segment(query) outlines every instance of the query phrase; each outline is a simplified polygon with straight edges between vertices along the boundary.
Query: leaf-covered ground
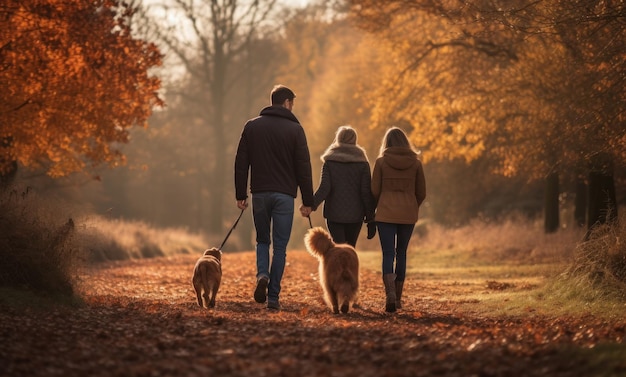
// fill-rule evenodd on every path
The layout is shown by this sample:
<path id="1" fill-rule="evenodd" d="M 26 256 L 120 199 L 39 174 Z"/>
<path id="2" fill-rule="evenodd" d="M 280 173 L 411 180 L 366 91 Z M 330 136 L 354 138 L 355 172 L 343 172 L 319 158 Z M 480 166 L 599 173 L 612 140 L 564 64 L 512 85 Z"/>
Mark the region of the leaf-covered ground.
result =
<path id="1" fill-rule="evenodd" d="M 454 287 L 418 278 L 407 279 L 405 309 L 393 315 L 383 313 L 382 275 L 361 269 L 360 307 L 345 315 L 334 315 L 323 303 L 317 277 L 317 261 L 304 251 L 291 251 L 288 256 L 281 298 L 283 309 L 279 312 L 270 311 L 253 301 L 255 256 L 250 252 L 224 254 L 223 279 L 215 310 L 202 310 L 196 304 L 190 278 L 196 255 L 127 261 L 99 265 L 86 271 L 83 284 L 85 304 L 80 307 L 66 307 L 18 309 L 0 305 L 0 376 L 383 376 L 626 376 L 626 363 L 614 355 L 624 350 L 626 321 L 609 321 L 593 317 L 549 318 L 530 313 L 525 318 L 487 317 L 460 311 L 454 296 Z"/>

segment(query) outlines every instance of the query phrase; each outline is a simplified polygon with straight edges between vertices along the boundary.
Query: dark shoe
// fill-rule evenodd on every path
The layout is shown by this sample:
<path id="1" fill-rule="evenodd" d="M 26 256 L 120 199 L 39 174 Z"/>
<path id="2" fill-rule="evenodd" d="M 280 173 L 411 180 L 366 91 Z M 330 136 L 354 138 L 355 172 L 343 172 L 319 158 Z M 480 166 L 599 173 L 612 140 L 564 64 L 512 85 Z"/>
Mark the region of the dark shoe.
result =
<path id="1" fill-rule="evenodd" d="M 396 297 L 395 282 L 396 274 L 383 274 L 383 280 L 385 289 L 386 299 L 385 311 L 391 313 L 396 311 Z"/>
<path id="2" fill-rule="evenodd" d="M 396 309 L 400 309 L 402 308 L 401 299 L 403 291 L 403 289 L 404 281 L 395 281 L 396 295 Z"/>
<path id="3" fill-rule="evenodd" d="M 280 310 L 281 308 L 279 302 L 276 300 L 268 300 L 267 307 L 268 309 L 273 310 Z"/>
<path id="4" fill-rule="evenodd" d="M 371 239 L 375 236 L 376 232 L 376 224 L 373 220 L 372 222 L 367 223 L 367 239 Z"/>
<path id="5" fill-rule="evenodd" d="M 266 301 L 267 297 L 267 288 L 269 280 L 267 277 L 262 277 L 257 280 L 257 284 L 254 293 L 254 297 L 255 301 L 259 303 L 263 303 Z"/>

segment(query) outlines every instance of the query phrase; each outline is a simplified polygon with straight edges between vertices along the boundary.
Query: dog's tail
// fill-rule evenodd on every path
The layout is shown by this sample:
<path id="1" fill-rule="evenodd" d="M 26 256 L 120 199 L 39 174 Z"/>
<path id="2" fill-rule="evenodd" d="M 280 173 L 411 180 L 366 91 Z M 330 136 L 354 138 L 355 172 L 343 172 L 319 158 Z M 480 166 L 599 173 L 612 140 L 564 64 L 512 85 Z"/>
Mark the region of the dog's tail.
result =
<path id="1" fill-rule="evenodd" d="M 307 249 L 310 254 L 316 257 L 321 257 L 330 249 L 335 246 L 335 244 L 332 239 L 330 235 L 324 229 L 320 227 L 316 227 L 308 230 L 307 234 L 305 236 L 305 245 Z"/>

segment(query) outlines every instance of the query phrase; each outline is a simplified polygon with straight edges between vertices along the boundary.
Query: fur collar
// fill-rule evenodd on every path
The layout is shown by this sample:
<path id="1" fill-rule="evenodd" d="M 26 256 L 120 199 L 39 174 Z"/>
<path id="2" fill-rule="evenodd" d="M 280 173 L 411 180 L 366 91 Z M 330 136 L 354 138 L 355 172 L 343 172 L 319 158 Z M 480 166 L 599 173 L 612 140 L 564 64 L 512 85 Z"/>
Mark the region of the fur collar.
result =
<path id="1" fill-rule="evenodd" d="M 365 150 L 361 147 L 357 145 L 352 144 L 340 143 L 334 143 L 336 144 L 331 144 L 321 157 L 321 160 L 324 162 L 328 161 L 347 162 L 368 162 Z"/>

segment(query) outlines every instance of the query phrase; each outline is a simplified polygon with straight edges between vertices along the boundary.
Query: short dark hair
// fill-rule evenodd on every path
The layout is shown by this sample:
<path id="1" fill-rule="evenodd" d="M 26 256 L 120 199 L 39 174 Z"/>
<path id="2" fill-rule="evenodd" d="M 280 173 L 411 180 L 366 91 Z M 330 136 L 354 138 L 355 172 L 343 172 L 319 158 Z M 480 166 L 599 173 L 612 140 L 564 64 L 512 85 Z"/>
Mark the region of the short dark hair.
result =
<path id="1" fill-rule="evenodd" d="M 292 100 L 296 97 L 293 91 L 283 85 L 275 85 L 271 92 L 271 105 L 281 105 L 287 100 Z"/>

